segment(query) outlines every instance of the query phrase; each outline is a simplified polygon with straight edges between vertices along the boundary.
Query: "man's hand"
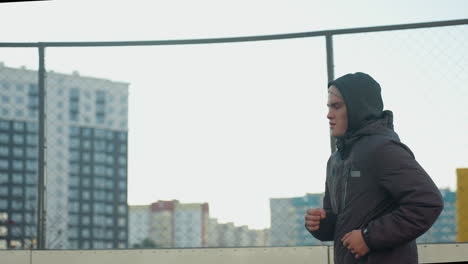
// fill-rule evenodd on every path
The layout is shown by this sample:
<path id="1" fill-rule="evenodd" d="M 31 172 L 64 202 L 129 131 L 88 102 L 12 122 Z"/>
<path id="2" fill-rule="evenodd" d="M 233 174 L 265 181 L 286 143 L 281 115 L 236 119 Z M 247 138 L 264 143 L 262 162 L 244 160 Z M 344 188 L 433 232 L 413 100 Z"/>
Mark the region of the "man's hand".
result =
<path id="1" fill-rule="evenodd" d="M 321 209 L 309 209 L 306 211 L 305 220 L 305 224 L 306 228 L 310 231 L 315 231 L 319 229 L 320 223 L 321 220 L 326 218 L 326 212 L 325 210 L 320 208 Z"/>
<path id="2" fill-rule="evenodd" d="M 354 230 L 344 235 L 341 241 L 346 248 L 351 251 L 351 253 L 355 254 L 356 259 L 363 256 L 367 254 L 370 250 L 367 245 L 363 238 L 361 230 Z"/>

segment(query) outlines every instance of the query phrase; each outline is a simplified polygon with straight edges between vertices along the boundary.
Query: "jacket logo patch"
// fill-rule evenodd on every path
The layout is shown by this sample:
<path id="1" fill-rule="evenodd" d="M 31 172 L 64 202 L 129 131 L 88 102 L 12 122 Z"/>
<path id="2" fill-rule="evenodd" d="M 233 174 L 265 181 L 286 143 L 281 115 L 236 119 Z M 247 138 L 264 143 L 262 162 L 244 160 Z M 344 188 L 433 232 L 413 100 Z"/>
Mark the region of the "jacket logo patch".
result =
<path id="1" fill-rule="evenodd" d="M 360 177 L 361 176 L 361 172 L 359 171 L 351 171 L 351 177 Z"/>

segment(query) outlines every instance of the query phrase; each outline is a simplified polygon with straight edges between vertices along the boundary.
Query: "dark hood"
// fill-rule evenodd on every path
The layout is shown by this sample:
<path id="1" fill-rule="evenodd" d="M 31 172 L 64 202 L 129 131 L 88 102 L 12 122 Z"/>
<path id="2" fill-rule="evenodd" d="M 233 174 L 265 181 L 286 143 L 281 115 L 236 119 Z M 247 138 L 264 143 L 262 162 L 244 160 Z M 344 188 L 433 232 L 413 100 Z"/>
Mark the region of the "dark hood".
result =
<path id="1" fill-rule="evenodd" d="M 352 133 L 364 126 L 367 121 L 380 118 L 382 116 L 383 106 L 383 102 L 381 96 L 381 88 L 378 82 L 373 79 L 370 75 L 358 71 L 357 73 L 345 75 L 329 83 L 328 87 L 333 85 L 336 86 L 342 95 L 347 107 L 348 123 L 348 128 L 346 133 Z"/>

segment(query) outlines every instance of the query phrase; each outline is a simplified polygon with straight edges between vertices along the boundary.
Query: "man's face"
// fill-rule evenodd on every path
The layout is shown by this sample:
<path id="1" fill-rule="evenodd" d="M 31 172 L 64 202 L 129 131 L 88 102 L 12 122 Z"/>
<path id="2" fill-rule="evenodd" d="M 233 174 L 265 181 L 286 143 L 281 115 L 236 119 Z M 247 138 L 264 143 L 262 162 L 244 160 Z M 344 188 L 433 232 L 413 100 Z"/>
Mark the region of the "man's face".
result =
<path id="1" fill-rule="evenodd" d="M 347 114 L 347 110 L 346 105 L 340 91 L 333 85 L 328 88 L 328 100 L 327 105 L 329 110 L 328 111 L 327 117 L 329 120 L 331 135 L 337 137 L 343 136 L 346 132 L 348 125 Z"/>

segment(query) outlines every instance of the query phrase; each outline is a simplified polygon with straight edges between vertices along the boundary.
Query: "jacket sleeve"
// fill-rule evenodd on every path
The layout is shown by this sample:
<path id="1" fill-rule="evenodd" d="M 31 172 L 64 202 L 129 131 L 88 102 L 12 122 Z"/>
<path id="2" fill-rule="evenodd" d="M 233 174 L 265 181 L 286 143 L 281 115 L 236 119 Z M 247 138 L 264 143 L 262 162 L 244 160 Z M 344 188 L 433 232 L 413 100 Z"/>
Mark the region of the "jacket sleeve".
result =
<path id="1" fill-rule="evenodd" d="M 323 208 L 326 212 L 326 218 L 320 221 L 320 225 L 318 230 L 309 232 L 314 236 L 314 237 L 321 241 L 333 241 L 334 239 L 334 233 L 336 221 L 336 215 L 332 210 L 329 196 L 328 187 L 326 187 L 325 194 L 323 200 Z"/>
<path id="2" fill-rule="evenodd" d="M 374 156 L 375 172 L 379 179 L 379 184 L 391 197 L 395 203 L 395 209 L 389 213 L 375 219 L 368 224 L 364 230 L 364 239 L 370 249 L 392 248 L 415 239 L 421 235 L 429 229 L 435 221 L 443 209 L 443 200 L 440 192 L 432 180 L 422 167 L 418 164 L 410 150 L 404 145 L 398 142 L 391 141 L 378 148 Z"/>

